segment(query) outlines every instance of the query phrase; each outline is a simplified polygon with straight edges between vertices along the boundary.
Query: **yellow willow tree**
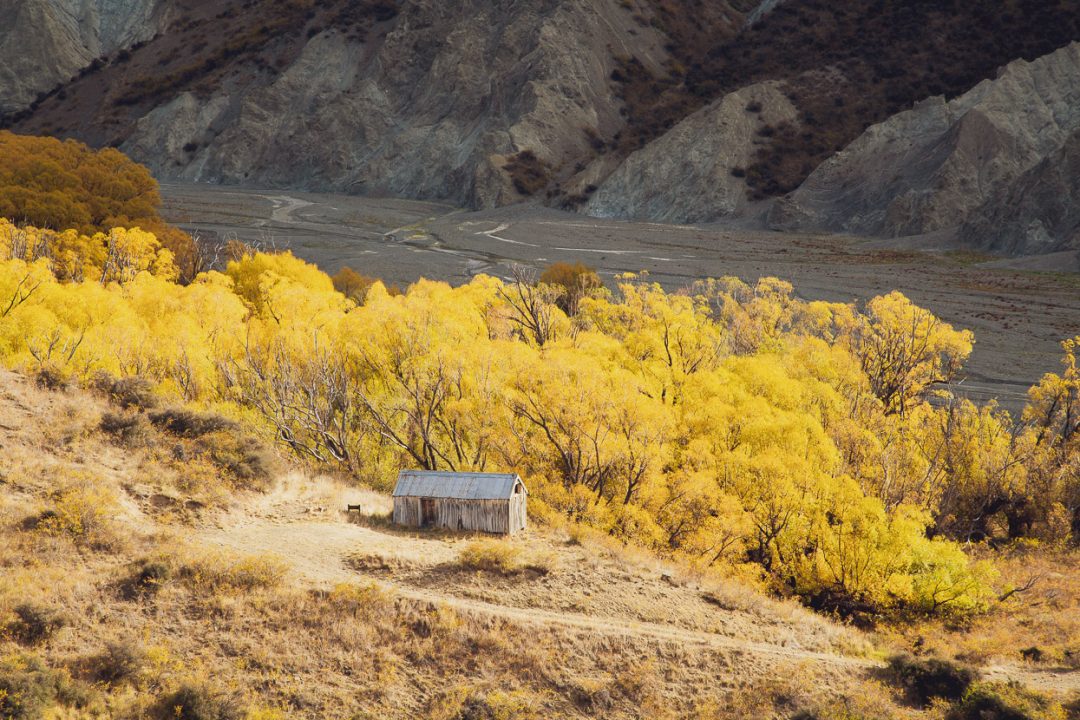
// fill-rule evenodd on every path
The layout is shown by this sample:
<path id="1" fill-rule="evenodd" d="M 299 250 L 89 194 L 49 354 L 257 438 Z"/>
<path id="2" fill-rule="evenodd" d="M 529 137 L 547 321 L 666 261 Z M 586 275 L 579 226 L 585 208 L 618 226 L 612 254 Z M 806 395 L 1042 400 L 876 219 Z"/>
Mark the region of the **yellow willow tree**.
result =
<path id="1" fill-rule="evenodd" d="M 348 339 L 344 350 L 357 382 L 354 397 L 364 421 L 371 430 L 370 452 L 389 461 L 389 466 L 407 464 L 433 470 L 482 470 L 492 465 L 493 438 L 503 424 L 499 389 L 507 382 L 504 373 L 521 344 L 490 339 L 489 314 L 502 284 L 490 279 L 455 290 L 443 283 L 420 281 L 404 296 L 392 297 L 378 284 L 371 289 L 364 307 L 350 315 L 343 329 Z"/>
<path id="2" fill-rule="evenodd" d="M 635 276 L 623 276 L 619 287 L 620 297 L 618 303 L 597 296 L 581 299 L 575 322 L 576 327 L 602 333 L 619 341 L 622 364 L 641 378 L 641 391 L 662 402 L 676 405 L 681 399 L 683 385 L 692 374 L 717 368 L 723 354 L 721 328 L 710 318 L 708 302 L 701 296 L 667 294 L 656 283 L 636 282 Z"/>
<path id="3" fill-rule="evenodd" d="M 1037 385 L 1029 389 L 1029 400 L 1022 417 L 1026 430 L 1023 441 L 1026 452 L 1028 472 L 1027 497 L 1031 499 L 1031 523 L 1042 538 L 1057 541 L 1071 534 L 1073 539 L 1080 538 L 1080 367 L 1077 360 L 1077 352 L 1080 347 L 1080 336 L 1063 341 L 1062 373 L 1047 373 Z"/>
<path id="4" fill-rule="evenodd" d="M 246 309 L 247 320 L 234 331 L 233 348 L 216 356 L 223 396 L 258 412 L 284 444 L 300 456 L 323 462 L 338 462 L 355 469 L 358 425 L 353 399 L 355 380 L 348 368 L 341 327 L 355 303 L 337 292 L 329 278 L 313 266 L 288 254 L 243 253 L 226 267 L 226 279 Z"/>
<path id="5" fill-rule="evenodd" d="M 690 288 L 690 292 L 707 303 L 724 331 L 728 349 L 734 354 L 752 354 L 762 350 L 776 349 L 784 336 L 792 330 L 800 302 L 793 297 L 793 286 L 788 282 L 772 277 L 761 278 L 752 286 L 737 278 L 726 277 L 718 279 L 708 279 L 696 282 Z"/>
<path id="6" fill-rule="evenodd" d="M 858 358 L 874 392 L 884 405 L 887 414 L 898 413 L 902 415 L 930 385 L 951 382 L 970 353 L 974 339 L 970 331 L 957 331 L 925 309 L 915 305 L 900 293 L 895 291 L 886 295 L 873 298 L 866 304 L 865 313 L 846 340 L 853 355 Z"/>
<path id="7" fill-rule="evenodd" d="M 141 272 L 148 272 L 157 276 L 175 280 L 178 275 L 172 252 L 163 247 L 155 235 L 137 228 L 116 227 L 106 232 L 85 235 L 73 230 L 58 232 L 30 227 L 18 227 L 0 217 L 0 258 L 24 260 L 29 263 L 44 258 L 58 280 L 79 282 L 85 280 L 94 280 L 102 284 L 131 282 Z"/>

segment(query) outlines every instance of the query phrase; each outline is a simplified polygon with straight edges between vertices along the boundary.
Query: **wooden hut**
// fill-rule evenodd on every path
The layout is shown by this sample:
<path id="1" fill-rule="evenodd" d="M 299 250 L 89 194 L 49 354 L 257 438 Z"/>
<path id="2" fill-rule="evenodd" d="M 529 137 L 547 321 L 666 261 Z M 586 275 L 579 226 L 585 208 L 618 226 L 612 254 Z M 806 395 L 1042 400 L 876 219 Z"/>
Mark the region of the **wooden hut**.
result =
<path id="1" fill-rule="evenodd" d="M 400 472 L 393 494 L 393 520 L 395 524 L 413 527 L 436 527 L 504 534 L 511 534 L 526 528 L 526 504 L 527 492 L 520 477 L 515 474 L 444 472 L 405 470 Z"/>

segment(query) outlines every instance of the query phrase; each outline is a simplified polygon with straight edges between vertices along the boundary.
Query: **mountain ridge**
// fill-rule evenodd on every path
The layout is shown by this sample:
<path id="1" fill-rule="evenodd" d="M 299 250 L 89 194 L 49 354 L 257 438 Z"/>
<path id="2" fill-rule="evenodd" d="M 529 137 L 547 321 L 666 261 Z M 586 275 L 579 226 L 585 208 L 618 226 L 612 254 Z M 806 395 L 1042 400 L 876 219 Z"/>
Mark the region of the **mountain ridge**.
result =
<path id="1" fill-rule="evenodd" d="M 446 201 L 476 209 L 530 202 L 597 215 L 674 222 L 708 222 L 761 214 L 761 203 L 794 194 L 780 205 L 789 210 L 813 192 L 813 177 L 871 128 L 940 96 L 950 103 L 1015 59 L 1033 61 L 1080 38 L 1080 2 L 1047 5 L 1028 0 L 1003 0 L 994 6 L 963 0 L 947 6 L 929 0 L 822 3 L 818 0 L 704 3 L 699 0 L 551 0 L 527 6 L 479 0 L 448 4 L 424 0 L 333 2 L 246 0 L 138 0 L 156 20 L 102 48 L 110 51 L 17 112 L 10 109 L 0 124 L 22 133 L 75 137 L 96 146 L 116 145 L 164 178 Z M 772 213 L 775 226 L 895 234 L 853 215 L 840 224 L 803 222 L 785 209 Z M 766 86 L 772 99 L 764 108 L 740 98 Z M 908 227 L 896 219 L 897 235 L 933 229 L 934 222 Z M 987 199 L 980 193 L 963 200 L 963 216 Z M 55 24 L 27 30 L 61 37 Z M 976 176 L 987 170 L 977 161 L 962 172 Z M 10 65 L 11 47 L 0 53 L 0 66 Z"/>

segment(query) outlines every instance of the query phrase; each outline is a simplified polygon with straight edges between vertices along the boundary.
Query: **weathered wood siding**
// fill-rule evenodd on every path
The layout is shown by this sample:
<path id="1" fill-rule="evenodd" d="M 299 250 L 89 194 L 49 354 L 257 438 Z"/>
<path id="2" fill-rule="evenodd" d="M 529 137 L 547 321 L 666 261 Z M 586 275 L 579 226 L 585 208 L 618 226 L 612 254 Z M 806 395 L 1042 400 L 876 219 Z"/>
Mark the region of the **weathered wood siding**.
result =
<path id="1" fill-rule="evenodd" d="M 502 534 L 510 534 L 526 528 L 526 495 L 520 492 L 507 499 L 491 500 L 444 498 L 433 498 L 434 516 L 432 526 L 458 530 L 478 531 Z M 414 527 L 423 527 L 421 497 L 394 497 L 393 520 L 395 524 Z"/>
<path id="2" fill-rule="evenodd" d="M 525 529 L 527 516 L 526 501 L 527 495 L 523 492 L 513 494 L 509 501 L 509 509 L 510 533 L 514 533 Z"/>

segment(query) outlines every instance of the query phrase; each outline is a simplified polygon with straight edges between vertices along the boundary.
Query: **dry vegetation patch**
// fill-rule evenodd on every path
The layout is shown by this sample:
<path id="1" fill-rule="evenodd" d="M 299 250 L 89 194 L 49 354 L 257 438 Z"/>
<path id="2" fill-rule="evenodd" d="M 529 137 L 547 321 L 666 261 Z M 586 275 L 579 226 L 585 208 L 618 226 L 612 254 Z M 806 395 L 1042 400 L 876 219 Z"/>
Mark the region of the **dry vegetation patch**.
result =
<path id="1" fill-rule="evenodd" d="M 896 641 L 923 652 L 933 652 L 967 662 L 982 664 L 997 662 L 1023 663 L 1034 667 L 1057 668 L 1072 672 L 1080 671 L 1080 569 L 1080 551 L 1020 547 L 993 555 L 1000 573 L 999 588 L 1004 598 L 987 615 L 958 625 L 938 622 L 915 624 L 899 633 Z"/>
<path id="2" fill-rule="evenodd" d="M 700 718 L 795 717 L 843 720 L 917 716 L 896 704 L 899 692 L 866 675 L 857 665 L 791 660 L 798 657 L 674 642 L 645 635 L 596 632 L 453 607 L 455 596 L 487 592 L 509 606 L 524 607 L 580 603 L 572 611 L 590 617 L 649 618 L 689 629 L 719 620 L 716 631 L 788 648 L 838 649 L 861 637 L 784 603 L 648 559 L 587 533 L 534 531 L 513 540 L 432 536 L 350 524 L 330 511 L 309 518 L 304 509 L 342 501 L 344 490 L 330 482 L 294 479 L 273 496 L 237 490 L 230 512 L 189 517 L 182 529 L 168 516 L 145 511 L 141 500 L 125 490 L 148 450 L 140 441 L 127 445 L 101 426 L 104 413 L 131 414 L 81 391 L 47 392 L 7 374 L 0 376 L 0 425 L 18 416 L 18 430 L 0 438 L 7 459 L 0 494 L 0 717 L 30 720 L 43 717 L 192 718 L 263 720 L 297 718 Z M 363 579 L 318 589 L 295 568 L 291 543 L 318 555 L 318 543 L 305 545 L 305 536 L 321 527 L 380 542 L 361 549 L 363 572 L 399 583 L 399 591 Z M 946 717 L 1057 718 L 1054 703 L 1014 688 L 975 684 Z M 229 523 L 236 538 L 265 526 L 281 529 L 272 537 L 283 557 L 203 546 L 211 522 Z M 24 518 L 66 504 L 98 510 L 105 506 L 111 543 L 86 542 L 98 518 L 72 509 L 27 527 Z M 220 426 L 219 421 L 173 413 L 168 423 L 147 419 L 147 432 L 186 443 L 187 427 Z M 372 513 L 384 511 L 385 499 L 356 492 Z M 76 457 L 85 480 L 70 485 Z M 191 496 L 174 486 L 177 503 Z M 334 561 L 322 547 L 322 563 Z M 429 600 L 412 589 L 431 590 Z"/>

